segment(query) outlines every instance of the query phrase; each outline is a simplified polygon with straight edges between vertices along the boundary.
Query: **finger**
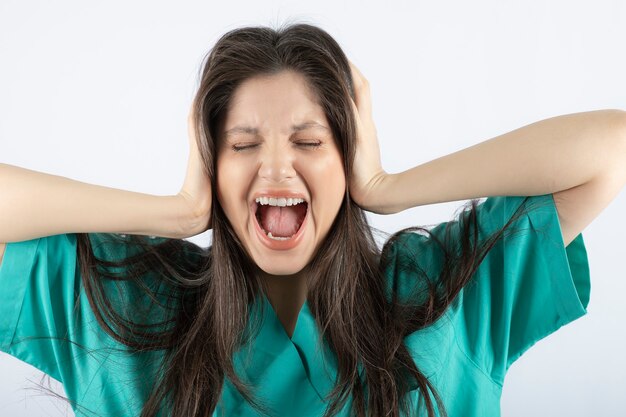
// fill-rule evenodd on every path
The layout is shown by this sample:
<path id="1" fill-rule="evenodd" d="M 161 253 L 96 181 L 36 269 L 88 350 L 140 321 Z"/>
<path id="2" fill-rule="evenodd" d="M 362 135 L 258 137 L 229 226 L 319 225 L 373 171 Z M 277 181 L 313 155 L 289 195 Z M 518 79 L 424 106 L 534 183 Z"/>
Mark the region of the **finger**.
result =
<path id="1" fill-rule="evenodd" d="M 355 86 L 362 86 L 363 84 L 367 82 L 367 81 L 356 65 L 350 60 L 348 58 L 348 61 L 350 66 L 353 79 Z"/>
<path id="2" fill-rule="evenodd" d="M 188 139 L 190 146 L 196 147 L 197 148 L 198 147 L 197 140 L 197 126 L 194 112 L 190 112 L 187 122 L 188 134 Z"/>
<path id="3" fill-rule="evenodd" d="M 364 119 L 368 119 L 372 117 L 372 112 L 371 97 L 369 83 L 356 66 L 349 60 L 354 85 L 356 101 L 356 107 L 358 108 L 359 112 Z"/>
<path id="4" fill-rule="evenodd" d="M 349 96 L 350 104 L 351 108 L 355 118 L 356 118 L 357 124 L 358 125 L 360 124 L 360 120 L 361 116 L 360 116 L 358 108 L 356 104 L 352 98 L 350 97 Z"/>

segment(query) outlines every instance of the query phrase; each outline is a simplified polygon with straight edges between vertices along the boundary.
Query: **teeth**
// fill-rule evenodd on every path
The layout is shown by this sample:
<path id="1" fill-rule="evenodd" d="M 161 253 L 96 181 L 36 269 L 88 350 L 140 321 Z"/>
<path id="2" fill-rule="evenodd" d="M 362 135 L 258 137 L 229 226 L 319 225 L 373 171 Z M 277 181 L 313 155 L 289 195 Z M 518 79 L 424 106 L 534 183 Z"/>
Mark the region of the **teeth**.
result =
<path id="1" fill-rule="evenodd" d="M 291 238 L 287 237 L 276 237 L 272 236 L 271 232 L 268 232 L 267 236 L 271 238 L 271 239 L 278 240 L 287 240 Z"/>
<path id="2" fill-rule="evenodd" d="M 305 200 L 300 198 L 284 198 L 262 197 L 257 197 L 255 201 L 260 204 L 263 205 L 279 206 L 280 207 L 291 206 L 305 202 Z"/>

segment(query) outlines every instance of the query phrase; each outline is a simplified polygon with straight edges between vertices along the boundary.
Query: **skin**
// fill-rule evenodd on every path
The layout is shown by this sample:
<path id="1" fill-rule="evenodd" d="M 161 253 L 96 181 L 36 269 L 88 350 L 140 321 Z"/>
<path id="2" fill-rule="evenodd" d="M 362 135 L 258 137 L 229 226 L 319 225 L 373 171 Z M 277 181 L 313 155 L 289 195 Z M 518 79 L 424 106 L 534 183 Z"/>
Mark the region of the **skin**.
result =
<path id="1" fill-rule="evenodd" d="M 268 288 L 268 297 L 290 335 L 306 297 L 306 268 L 326 237 L 342 203 L 346 188 L 342 159 L 323 109 L 316 101 L 303 76 L 293 71 L 284 71 L 271 76 L 257 76 L 242 83 L 235 92 L 224 125 L 218 149 L 217 170 L 217 198 L 246 251 L 258 267 L 259 276 Z M 302 241 L 295 248 L 283 251 L 271 250 L 260 241 L 255 230 L 253 213 L 248 208 L 254 192 L 265 188 L 297 190 L 307 196 L 309 203 L 309 216 Z M 223 132 L 241 124 L 258 128 L 258 134 L 240 132 L 225 136 Z M 293 133 L 290 126 L 313 120 L 328 129 L 313 127 Z M 232 146 L 256 146 L 236 152 Z M 321 143 L 316 147 L 306 147 L 303 143 Z"/>
<path id="2" fill-rule="evenodd" d="M 350 61 L 356 101 L 351 101 L 357 127 L 357 138 L 354 166 L 349 185 L 351 198 L 364 210 L 381 214 L 391 214 L 416 206 L 488 196 L 553 194 L 565 245 L 569 244 L 623 188 L 626 177 L 624 158 L 626 154 L 626 119 L 624 111 L 612 109 L 559 116 L 533 123 L 471 147 L 437 159 L 397 174 L 388 174 L 382 169 L 376 129 L 372 117 L 372 107 L 369 82 Z M 330 191 L 309 182 L 308 167 L 301 165 L 295 151 L 284 142 L 288 154 L 276 153 L 272 165 L 259 155 L 272 155 L 268 148 L 279 149 L 278 126 L 288 117 L 302 117 L 294 112 L 299 108 L 285 106 L 299 93 L 313 102 L 302 90 L 284 88 L 280 96 L 268 94 L 259 107 L 252 106 L 253 96 L 237 105 L 250 109 L 250 113 L 239 113 L 236 117 L 265 121 L 264 144 L 255 155 L 250 157 L 259 176 L 250 186 L 270 178 L 260 176 L 286 166 L 285 181 L 290 184 L 292 173 L 310 191 L 316 213 L 313 235 L 301 247 L 304 257 L 282 259 L 285 263 L 273 264 L 265 261 L 281 256 L 274 254 L 261 258 L 263 248 L 250 244 L 252 235 L 248 228 L 245 193 L 241 188 L 242 179 L 250 169 L 242 165 L 240 174 L 235 172 L 231 202 L 222 198 L 222 205 L 229 204 L 231 208 L 226 210 L 232 223 L 238 218 L 244 220 L 235 229 L 249 252 L 268 278 L 284 285 L 294 282 L 294 287 L 300 290 L 303 274 L 296 263 L 307 263 L 324 233 L 319 205 L 320 192 Z M 196 144 L 195 130 L 190 128 L 190 159 L 186 178 L 179 195 L 189 208 L 192 230 L 191 236 L 206 230 L 206 224 L 210 224 L 211 203 L 209 183 L 202 172 Z M 246 84 L 263 94 L 282 91 L 266 79 L 265 85 L 258 79 Z M 285 291 L 285 300 L 296 299 L 294 311 L 299 313 L 306 291 Z M 344 175 L 331 175 L 327 184 L 333 187 Z M 276 110 L 267 118 L 261 119 L 268 109 Z M 568 150 L 568 157 L 557 158 L 564 150 Z M 295 81 L 284 78 L 285 86 Z M 272 269 L 276 265 L 287 275 Z M 285 328 L 289 329 L 289 322 L 282 320 Z M 233 126 L 234 112 L 228 126 Z M 520 147 L 518 140 L 524 140 L 524 146 Z M 234 173 L 233 165 L 226 172 Z M 220 185 L 222 195 L 226 187 Z M 317 173 L 322 176 L 330 170 Z M 193 111 L 189 119 L 193 123 Z"/>

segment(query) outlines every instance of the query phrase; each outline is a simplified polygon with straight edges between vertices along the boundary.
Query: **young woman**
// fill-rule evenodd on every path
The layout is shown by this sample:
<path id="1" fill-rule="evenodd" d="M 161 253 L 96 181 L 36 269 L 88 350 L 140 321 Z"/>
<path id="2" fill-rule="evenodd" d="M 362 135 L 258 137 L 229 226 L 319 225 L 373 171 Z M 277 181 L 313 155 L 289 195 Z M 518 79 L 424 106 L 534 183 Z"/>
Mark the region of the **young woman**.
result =
<path id="1" fill-rule="evenodd" d="M 185 181 L 178 195 L 162 197 L 97 186 L 4 164 L 0 166 L 0 254 L 0 348 L 61 381 L 77 415 L 120 416 L 416 416 L 498 416 L 503 379 L 510 365 L 534 343 L 586 313 L 590 292 L 590 275 L 582 230 L 608 205 L 626 183 L 626 116 L 619 110 L 591 111 L 543 120 L 394 175 L 382 169 L 368 82 L 327 32 L 308 24 L 295 24 L 276 30 L 263 27 L 240 28 L 226 33 L 208 54 L 189 116 L 190 154 Z M 392 214 L 415 206 L 472 198 L 458 217 L 430 228 L 414 227 L 396 232 L 379 250 L 364 213 Z M 184 239 L 212 228 L 212 246 L 204 249 Z"/>

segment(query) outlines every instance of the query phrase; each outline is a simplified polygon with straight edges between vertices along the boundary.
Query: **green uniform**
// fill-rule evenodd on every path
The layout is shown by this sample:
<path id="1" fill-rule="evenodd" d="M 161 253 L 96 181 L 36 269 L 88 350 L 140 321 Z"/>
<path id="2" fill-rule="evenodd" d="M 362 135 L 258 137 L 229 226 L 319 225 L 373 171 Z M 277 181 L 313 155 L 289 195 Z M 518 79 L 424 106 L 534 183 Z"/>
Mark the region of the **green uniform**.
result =
<path id="1" fill-rule="evenodd" d="M 536 342 L 586 313 L 590 292 L 589 266 L 582 233 L 565 248 L 552 194 L 530 197 L 529 203 L 541 205 L 510 225 L 523 230 L 500 240 L 484 259 L 470 284 L 465 287 L 443 316 L 430 327 L 407 336 L 405 341 L 418 367 L 431 380 L 442 397 L 451 417 L 499 416 L 502 387 L 506 373 L 513 362 Z M 76 260 L 76 235 L 62 234 L 7 244 L 0 269 L 0 350 L 30 364 L 63 383 L 67 396 L 89 410 L 75 408 L 76 415 L 137 416 L 150 390 L 154 369 L 149 366 L 159 360 L 159 352 L 131 355 L 98 326 L 85 296 Z M 323 341 L 306 302 L 301 309 L 292 338 L 287 335 L 267 298 L 263 295 L 255 306 L 265 305 L 262 328 L 256 339 L 237 353 L 234 359 L 240 373 L 257 384 L 258 394 L 280 416 L 322 416 L 326 404 L 322 399 L 330 390 L 336 374 L 336 359 Z M 414 254 L 425 271 L 436 277 L 441 266 L 441 253 L 426 234 L 407 233 L 390 248 L 391 263 L 387 269 L 388 289 L 395 285 L 402 296 L 416 279 L 416 273 L 399 267 L 399 257 Z M 487 198 L 478 208 L 479 237 L 484 237 L 504 225 L 525 197 L 500 196 Z M 214 416 L 258 416 L 227 380 Z M 430 230 L 443 240 L 445 222 Z M 416 405 L 421 399 L 416 386 L 408 393 Z M 92 233 L 89 237 L 95 245 L 108 234 Z M 61 338 L 67 338 L 90 349 L 91 354 Z M 56 336 L 61 339 L 32 338 L 28 336 Z M 348 416 L 349 401 L 339 415 Z M 451 223 L 453 235 L 458 232 L 456 220 Z M 124 241 L 120 240 L 118 251 L 125 253 Z M 98 255 L 115 256 L 109 249 Z M 261 310 L 253 307 L 252 314 L 260 314 Z"/>

